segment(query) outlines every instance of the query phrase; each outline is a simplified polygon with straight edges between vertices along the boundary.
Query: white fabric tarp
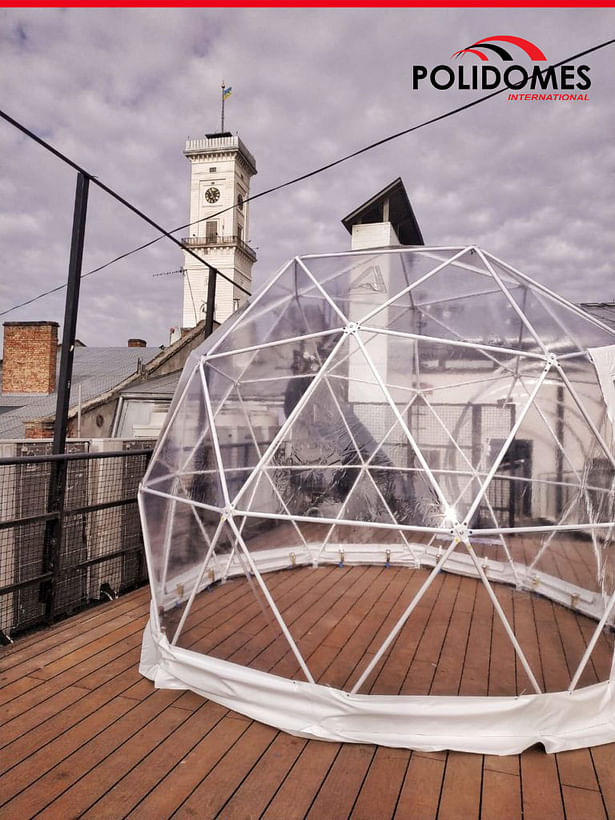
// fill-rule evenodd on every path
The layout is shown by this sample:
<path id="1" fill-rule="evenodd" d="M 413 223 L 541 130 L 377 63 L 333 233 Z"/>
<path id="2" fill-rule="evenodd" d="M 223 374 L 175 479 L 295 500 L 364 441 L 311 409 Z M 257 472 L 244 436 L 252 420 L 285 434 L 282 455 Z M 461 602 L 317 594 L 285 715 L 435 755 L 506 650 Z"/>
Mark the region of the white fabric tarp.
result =
<path id="1" fill-rule="evenodd" d="M 608 415 L 615 436 L 615 344 L 601 347 L 589 349 L 590 355 L 595 366 L 605 401 Z"/>
<path id="2" fill-rule="evenodd" d="M 547 752 L 557 752 L 615 741 L 615 686 L 609 681 L 575 691 L 513 697 L 402 696 L 352 695 L 334 688 L 287 679 L 170 645 L 166 638 L 154 630 L 151 619 L 144 633 L 140 672 L 160 688 L 188 689 L 231 709 L 297 736 L 337 742 L 356 742 L 427 751 L 452 750 L 477 753 L 503 755 L 517 754 L 536 743 L 543 744 Z"/>

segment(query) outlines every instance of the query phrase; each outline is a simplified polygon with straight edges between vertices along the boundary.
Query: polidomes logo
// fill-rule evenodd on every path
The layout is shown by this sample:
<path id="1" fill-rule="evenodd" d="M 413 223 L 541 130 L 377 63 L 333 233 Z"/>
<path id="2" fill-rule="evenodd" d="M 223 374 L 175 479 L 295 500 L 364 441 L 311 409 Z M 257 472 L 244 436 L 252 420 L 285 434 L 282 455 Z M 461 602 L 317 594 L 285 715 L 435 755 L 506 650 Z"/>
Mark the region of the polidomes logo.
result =
<path id="1" fill-rule="evenodd" d="M 491 37 L 485 38 L 464 49 L 455 52 L 451 57 L 459 57 L 470 53 L 478 56 L 481 60 L 486 61 L 490 58 L 484 53 L 487 50 L 497 54 L 503 61 L 512 62 L 514 57 L 504 48 L 500 45 L 494 44 L 503 42 L 512 44 L 523 50 L 532 61 L 539 61 L 546 60 L 545 56 L 539 48 L 528 40 L 519 37 L 504 35 L 503 36 Z"/>
<path id="2" fill-rule="evenodd" d="M 482 38 L 450 55 L 458 64 L 454 67 L 442 64 L 429 68 L 424 65 L 413 65 L 412 70 L 412 90 L 418 90 L 427 83 L 437 90 L 472 90 L 495 91 L 507 89 L 514 91 L 539 91 L 544 93 L 513 93 L 508 95 L 508 100 L 573 100 L 588 100 L 590 95 L 576 92 L 585 92 L 591 87 L 590 67 L 586 65 L 560 64 L 553 66 L 540 66 L 547 59 L 541 48 L 525 38 L 511 35 L 499 35 Z M 471 64 L 461 61 L 467 54 L 480 60 Z M 575 93 L 558 93 L 563 91 Z"/>

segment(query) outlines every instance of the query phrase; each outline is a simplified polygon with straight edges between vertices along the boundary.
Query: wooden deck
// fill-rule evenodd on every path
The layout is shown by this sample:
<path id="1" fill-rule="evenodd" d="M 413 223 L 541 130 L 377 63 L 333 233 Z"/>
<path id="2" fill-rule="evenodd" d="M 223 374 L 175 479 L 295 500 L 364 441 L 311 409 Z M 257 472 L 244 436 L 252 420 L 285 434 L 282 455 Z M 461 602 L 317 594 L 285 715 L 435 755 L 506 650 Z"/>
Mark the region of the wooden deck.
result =
<path id="1" fill-rule="evenodd" d="M 149 608 L 149 589 L 143 589 L 22 639 L 0 656 L 0 817 L 20 820 L 38 815 L 45 818 L 263 818 L 333 820 L 340 818 L 488 818 L 529 820 L 615 818 L 615 744 L 553 755 L 535 747 L 518 756 L 500 757 L 453 753 L 423 753 L 361 745 L 306 741 L 281 733 L 188 692 L 156 690 L 137 671 L 141 636 Z M 497 623 L 486 610 L 481 586 L 471 579 L 443 574 L 419 613 L 421 624 L 404 656 L 393 650 L 367 683 L 370 690 L 475 694 L 510 694 L 527 686 Z M 403 570 L 374 567 L 327 567 L 274 573 L 267 581 L 316 677 L 337 687 L 350 684 L 405 601 Z M 263 615 L 244 580 L 223 585 L 200 597 L 179 643 L 283 674 L 294 674 L 293 658 L 260 622 Z M 547 688 L 558 688 L 579 653 L 591 623 L 534 596 L 518 602 L 510 589 L 498 591 L 506 610 L 526 625 L 526 632 L 550 635 L 554 640 L 536 638 L 528 649 Z M 602 675 L 606 649 L 596 652 L 584 683 Z M 490 653 L 474 651 L 489 644 Z"/>
<path id="2" fill-rule="evenodd" d="M 534 691 L 483 585 L 476 579 L 441 572 L 401 631 L 395 642 L 363 686 L 361 693 L 417 695 L 516 695 Z M 266 584 L 315 680 L 325 685 L 350 690 L 427 577 L 429 570 L 378 566 L 327 566 L 319 568 L 296 568 L 265 575 Z M 294 679 L 305 680 L 298 663 L 253 580 L 235 579 L 198 595 L 178 640 L 179 646 Z M 513 590 L 510 586 L 494 584 L 494 590 L 543 692 L 566 690 L 596 627 L 595 622 L 539 596 Z M 608 679 L 613 649 L 611 636 L 601 634 L 579 683 L 581 687 Z M 182 609 L 173 609 L 164 617 L 168 636 L 173 637 Z"/>

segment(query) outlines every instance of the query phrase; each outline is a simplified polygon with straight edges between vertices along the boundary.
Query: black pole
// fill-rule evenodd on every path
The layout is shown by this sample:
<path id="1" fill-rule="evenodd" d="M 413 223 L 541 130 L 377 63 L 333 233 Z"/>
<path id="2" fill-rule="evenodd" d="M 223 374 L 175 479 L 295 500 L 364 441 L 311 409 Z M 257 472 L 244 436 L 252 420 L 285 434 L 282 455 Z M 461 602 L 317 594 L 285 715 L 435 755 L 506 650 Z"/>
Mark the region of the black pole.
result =
<path id="1" fill-rule="evenodd" d="M 76 187 L 69 267 L 65 308 L 63 334 L 54 429 L 53 454 L 64 453 L 68 423 L 68 416 L 72 375 L 75 339 L 78 310 L 86 220 L 89 179 L 83 172 L 79 172 Z"/>
<path id="2" fill-rule="evenodd" d="M 86 222 L 89 176 L 79 171 L 76 187 L 72 233 L 59 374 L 58 378 L 56 410 L 52 454 L 64 454 L 66 447 L 76 328 Z M 57 513 L 57 517 L 48 521 L 45 530 L 43 560 L 43 571 L 52 573 L 51 579 L 41 585 L 41 601 L 45 603 L 46 618 L 49 623 L 53 622 L 56 611 L 57 588 L 60 580 L 67 470 L 66 459 L 52 461 L 49 480 L 48 512 Z"/>
<path id="3" fill-rule="evenodd" d="M 216 296 L 216 271 L 210 268 L 208 275 L 207 297 L 205 327 L 205 336 L 207 337 L 213 333 L 214 327 L 215 300 Z"/>
<path id="4" fill-rule="evenodd" d="M 225 90 L 225 84 L 223 80 L 221 87 L 222 91 L 221 102 L 221 128 L 220 130 L 222 134 L 224 131 L 224 108 L 225 96 L 224 98 Z"/>

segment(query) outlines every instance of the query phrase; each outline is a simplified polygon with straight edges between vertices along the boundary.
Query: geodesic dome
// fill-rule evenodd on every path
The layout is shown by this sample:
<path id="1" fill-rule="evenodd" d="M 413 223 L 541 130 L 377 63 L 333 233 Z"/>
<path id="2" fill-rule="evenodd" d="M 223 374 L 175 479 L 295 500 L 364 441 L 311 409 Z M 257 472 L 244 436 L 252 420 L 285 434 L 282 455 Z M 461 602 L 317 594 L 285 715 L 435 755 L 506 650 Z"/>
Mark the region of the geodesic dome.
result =
<path id="1" fill-rule="evenodd" d="M 613 431 L 615 332 L 601 322 L 481 249 L 413 247 L 294 258 L 189 358 L 139 494 L 152 594 L 151 619 L 144 636 L 141 670 L 159 686 L 191 689 L 242 713 L 301 736 L 415 748 L 516 754 L 536 741 L 553 751 L 615 740 L 615 696 L 612 682 L 615 575 L 613 536 L 615 512 Z"/>

